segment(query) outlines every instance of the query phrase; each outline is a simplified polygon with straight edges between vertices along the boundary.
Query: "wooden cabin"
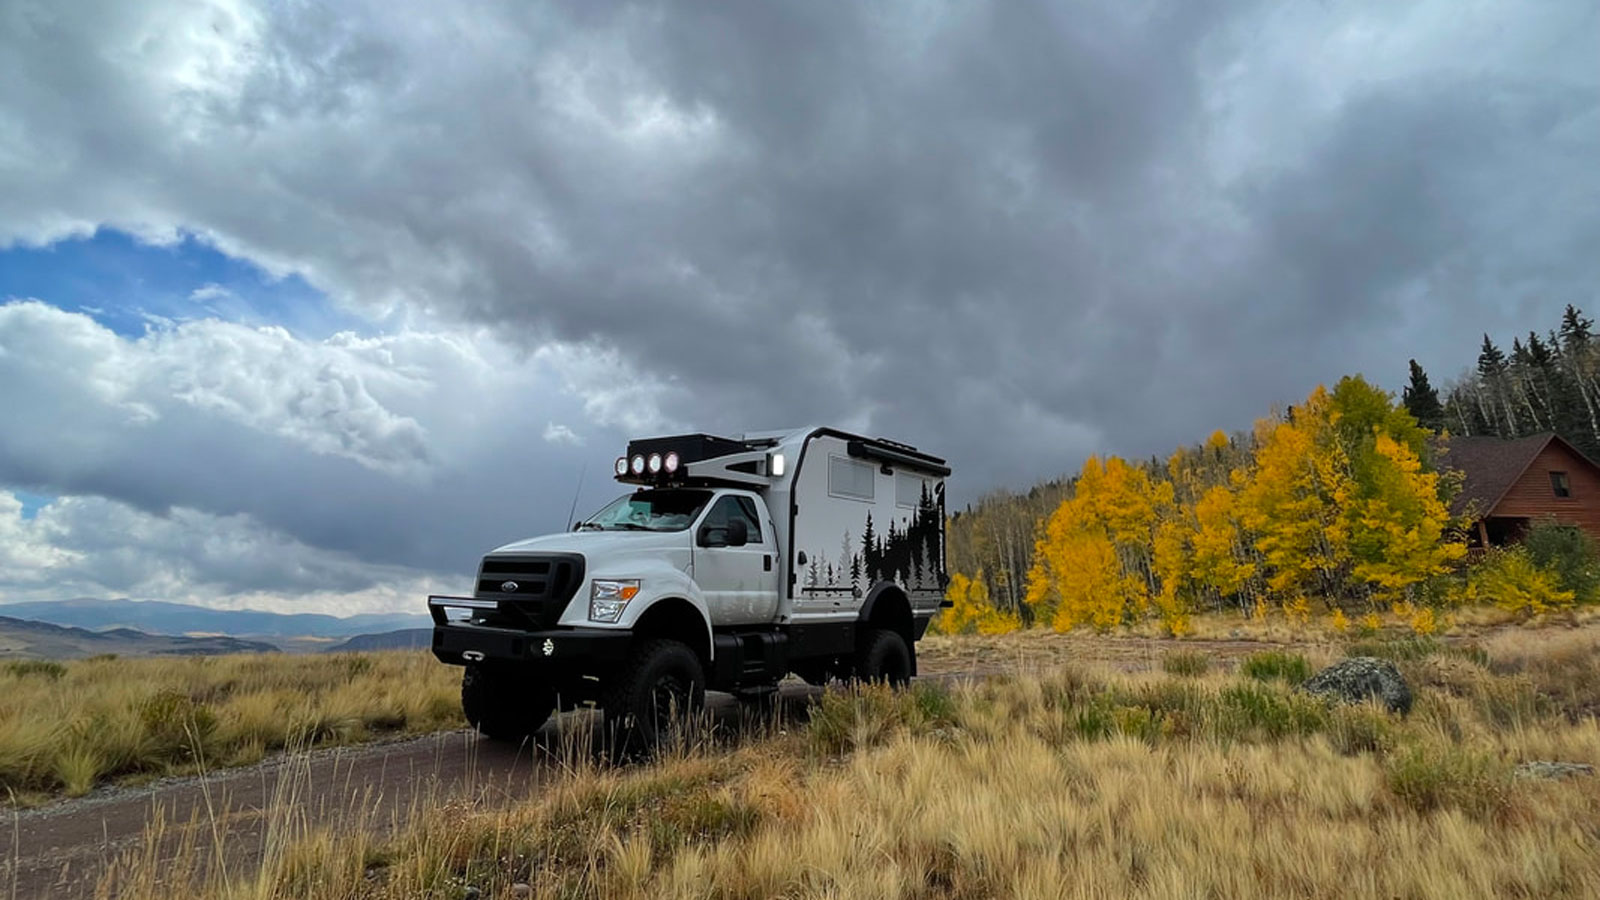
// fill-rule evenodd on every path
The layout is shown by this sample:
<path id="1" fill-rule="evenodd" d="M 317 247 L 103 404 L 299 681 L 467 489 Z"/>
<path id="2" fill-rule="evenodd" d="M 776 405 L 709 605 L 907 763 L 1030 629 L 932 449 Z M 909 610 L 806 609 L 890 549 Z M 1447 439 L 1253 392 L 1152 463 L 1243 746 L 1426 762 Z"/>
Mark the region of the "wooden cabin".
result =
<path id="1" fill-rule="evenodd" d="M 1441 450 L 1438 468 L 1460 471 L 1464 479 L 1461 491 L 1454 500 L 1452 513 L 1472 519 L 1469 544 L 1477 549 L 1516 543 L 1534 523 L 1547 520 L 1580 528 L 1600 541 L 1600 467 L 1559 436 L 1548 433 L 1517 439 L 1486 437 L 1452 437 Z"/>

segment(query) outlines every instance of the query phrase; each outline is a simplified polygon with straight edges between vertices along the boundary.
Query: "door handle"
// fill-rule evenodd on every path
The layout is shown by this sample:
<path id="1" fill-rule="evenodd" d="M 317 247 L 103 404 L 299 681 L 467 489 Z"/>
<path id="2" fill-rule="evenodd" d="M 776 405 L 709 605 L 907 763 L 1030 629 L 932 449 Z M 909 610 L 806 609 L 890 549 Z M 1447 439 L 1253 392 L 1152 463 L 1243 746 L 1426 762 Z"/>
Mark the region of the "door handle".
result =
<path id="1" fill-rule="evenodd" d="M 763 559 L 764 571 L 772 571 L 772 558 L 770 554 L 764 554 Z"/>

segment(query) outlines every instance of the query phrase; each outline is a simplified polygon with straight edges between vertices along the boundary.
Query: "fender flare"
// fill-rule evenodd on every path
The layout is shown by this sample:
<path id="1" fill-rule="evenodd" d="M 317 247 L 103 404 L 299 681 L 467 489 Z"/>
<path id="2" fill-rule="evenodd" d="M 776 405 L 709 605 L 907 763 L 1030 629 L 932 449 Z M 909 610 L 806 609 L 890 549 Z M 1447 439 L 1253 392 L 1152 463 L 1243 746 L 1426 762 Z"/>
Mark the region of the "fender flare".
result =
<path id="1" fill-rule="evenodd" d="M 910 645 L 913 639 L 913 613 L 908 596 L 902 587 L 891 581 L 883 581 L 873 586 L 869 591 L 858 615 L 858 621 L 862 623 L 876 621 L 900 631 Z"/>

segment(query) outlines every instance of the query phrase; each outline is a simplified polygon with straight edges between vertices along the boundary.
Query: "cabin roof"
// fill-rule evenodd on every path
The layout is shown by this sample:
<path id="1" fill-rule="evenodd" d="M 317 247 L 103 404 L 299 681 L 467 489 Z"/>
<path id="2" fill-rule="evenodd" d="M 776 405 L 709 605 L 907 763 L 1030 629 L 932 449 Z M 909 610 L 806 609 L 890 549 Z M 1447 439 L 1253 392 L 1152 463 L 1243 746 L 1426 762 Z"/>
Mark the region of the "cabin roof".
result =
<path id="1" fill-rule="evenodd" d="M 1464 479 L 1461 489 L 1451 505 L 1454 515 L 1462 515 L 1475 508 L 1478 516 L 1488 516 L 1508 491 L 1522 476 L 1538 456 L 1553 442 L 1557 442 L 1589 466 L 1597 465 L 1568 442 L 1552 432 L 1522 438 L 1506 439 L 1495 437 L 1452 437 L 1440 447 L 1439 468 L 1461 471 Z"/>

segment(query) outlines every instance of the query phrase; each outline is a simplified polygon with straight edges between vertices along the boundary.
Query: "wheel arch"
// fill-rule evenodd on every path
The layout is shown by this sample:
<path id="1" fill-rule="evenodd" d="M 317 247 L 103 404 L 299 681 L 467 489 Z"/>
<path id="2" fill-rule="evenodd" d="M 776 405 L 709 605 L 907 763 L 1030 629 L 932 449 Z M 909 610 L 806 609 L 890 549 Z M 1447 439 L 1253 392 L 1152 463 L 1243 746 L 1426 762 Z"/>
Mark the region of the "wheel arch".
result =
<path id="1" fill-rule="evenodd" d="M 899 633 L 910 648 L 914 643 L 914 619 L 909 597 L 899 585 L 892 582 L 880 582 L 868 592 L 859 616 L 859 622 L 866 627 L 891 629 Z"/>
<path id="2" fill-rule="evenodd" d="M 711 628 L 702 611 L 685 597 L 668 596 L 656 600 L 638 616 L 631 628 L 635 638 L 662 637 L 680 641 L 688 646 L 700 659 L 703 668 L 709 675 L 713 656 Z"/>

